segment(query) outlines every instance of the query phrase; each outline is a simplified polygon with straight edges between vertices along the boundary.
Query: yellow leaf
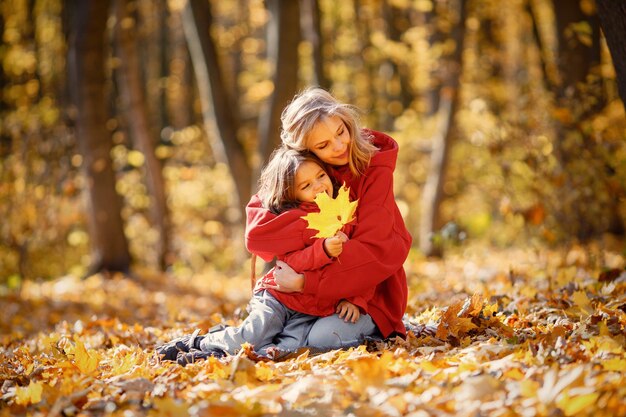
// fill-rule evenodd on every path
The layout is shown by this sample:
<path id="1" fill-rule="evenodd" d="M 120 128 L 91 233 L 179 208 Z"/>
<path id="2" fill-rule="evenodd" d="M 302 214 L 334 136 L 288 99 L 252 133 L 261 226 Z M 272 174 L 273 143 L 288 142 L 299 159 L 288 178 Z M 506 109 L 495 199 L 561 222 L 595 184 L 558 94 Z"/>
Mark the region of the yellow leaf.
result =
<path id="1" fill-rule="evenodd" d="M 100 358 L 98 354 L 94 351 L 88 352 L 83 343 L 79 339 L 77 335 L 74 338 L 75 343 L 74 356 L 74 364 L 82 373 L 86 374 L 90 374 L 94 372 L 98 367 L 100 362 Z"/>
<path id="2" fill-rule="evenodd" d="M 580 412 L 595 404 L 600 393 L 592 393 L 571 397 L 567 395 L 562 396 L 558 403 L 559 408 L 561 408 L 566 416 L 572 416 L 576 415 Z"/>
<path id="3" fill-rule="evenodd" d="M 43 383 L 36 383 L 31 380 L 27 387 L 17 387 L 15 394 L 15 400 L 16 404 L 20 405 L 24 405 L 35 404 L 41 401 L 43 388 Z"/>
<path id="4" fill-rule="evenodd" d="M 380 358 L 373 356 L 362 357 L 352 362 L 347 365 L 351 368 L 352 374 L 350 378 L 348 378 L 351 388 L 362 395 L 368 387 L 374 387 L 383 385 L 388 373 L 389 366 L 393 358 L 392 352 L 385 352 Z"/>
<path id="5" fill-rule="evenodd" d="M 325 193 L 318 193 L 314 200 L 320 210 L 319 213 L 310 213 L 303 217 L 308 223 L 308 228 L 319 231 L 314 237 L 323 238 L 333 237 L 344 225 L 353 221 L 358 201 L 349 202 L 349 189 L 344 185 L 339 190 L 337 197 L 333 199 Z"/>
<path id="6" fill-rule="evenodd" d="M 171 398 L 155 398 L 153 401 L 153 408 L 149 411 L 149 416 L 163 416 L 167 417 L 188 416 L 189 414 L 189 405 L 182 401 L 177 401 Z"/>
<path id="7" fill-rule="evenodd" d="M 483 315 L 486 317 L 491 317 L 496 313 L 498 312 L 498 307 L 497 303 L 493 303 L 495 304 L 486 304 L 483 309 Z"/>
<path id="8" fill-rule="evenodd" d="M 596 352 L 609 353 L 618 354 L 622 354 L 624 350 L 621 343 L 609 336 L 593 336 L 587 341 L 582 341 L 583 345 L 590 351 L 595 353 Z"/>
<path id="9" fill-rule="evenodd" d="M 527 379 L 520 381 L 520 392 L 523 397 L 528 398 L 534 398 L 537 396 L 537 392 L 539 388 L 539 384 L 535 381 Z"/>
<path id="10" fill-rule="evenodd" d="M 613 358 L 613 359 L 602 360 L 602 365 L 604 369 L 605 370 L 609 371 L 626 372 L 626 361 L 625 359 Z"/>
<path id="11" fill-rule="evenodd" d="M 518 368 L 512 368 L 504 372 L 504 376 L 510 379 L 516 380 L 519 381 L 523 380 L 525 378 L 525 374 Z"/>
<path id="12" fill-rule="evenodd" d="M 584 291 L 577 291 L 572 295 L 572 299 L 581 310 L 586 313 L 589 314 L 593 313 L 593 308 L 587 296 Z"/>
<path id="13" fill-rule="evenodd" d="M 261 381 L 268 381 L 274 378 L 274 372 L 272 368 L 268 365 L 266 363 L 260 362 L 256 364 L 255 371 L 255 377 Z"/>

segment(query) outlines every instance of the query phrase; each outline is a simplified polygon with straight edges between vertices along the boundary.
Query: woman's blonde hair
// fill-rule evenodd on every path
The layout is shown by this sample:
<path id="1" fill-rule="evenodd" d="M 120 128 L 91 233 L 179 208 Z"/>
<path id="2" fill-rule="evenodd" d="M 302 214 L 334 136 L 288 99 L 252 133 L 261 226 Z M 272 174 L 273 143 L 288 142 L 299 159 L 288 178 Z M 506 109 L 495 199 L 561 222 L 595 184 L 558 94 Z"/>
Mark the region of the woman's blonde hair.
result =
<path id="1" fill-rule="evenodd" d="M 260 176 L 258 185 L 259 189 L 257 194 L 263 206 L 274 214 L 279 214 L 285 210 L 299 206 L 301 202 L 296 199 L 295 194 L 295 178 L 297 170 L 303 163 L 308 161 L 313 162 L 320 166 L 327 173 L 327 166 L 317 157 L 308 151 L 302 152 L 282 146 L 273 151 L 269 161 L 263 169 Z"/>
<path id="2" fill-rule="evenodd" d="M 369 165 L 372 155 L 377 149 L 371 142 L 371 137 L 364 135 L 360 125 L 358 109 L 354 106 L 340 102 L 323 88 L 313 87 L 307 89 L 296 95 L 290 104 L 286 106 L 281 115 L 281 121 L 282 125 L 281 134 L 282 143 L 289 148 L 301 151 L 307 150 L 306 144 L 308 135 L 316 123 L 328 117 L 337 116 L 342 120 L 349 132 L 351 139 L 349 158 L 349 168 L 355 176 L 361 176 Z"/>

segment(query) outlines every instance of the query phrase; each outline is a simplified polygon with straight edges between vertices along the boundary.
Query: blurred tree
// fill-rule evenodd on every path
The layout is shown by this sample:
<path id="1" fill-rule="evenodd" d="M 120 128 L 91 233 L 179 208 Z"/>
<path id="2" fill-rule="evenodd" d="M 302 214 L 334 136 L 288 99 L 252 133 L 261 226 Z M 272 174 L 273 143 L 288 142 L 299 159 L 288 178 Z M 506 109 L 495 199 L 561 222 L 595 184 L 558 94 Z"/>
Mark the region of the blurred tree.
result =
<path id="1" fill-rule="evenodd" d="M 612 58 L 616 73 L 620 97 L 626 107 L 626 44 L 623 37 L 626 33 L 626 3 L 622 1 L 608 0 L 596 0 L 599 16 L 602 27 Z"/>
<path id="2" fill-rule="evenodd" d="M 321 16 L 319 0 L 301 0 L 301 21 L 303 37 L 311 44 L 314 70 L 314 78 L 313 83 L 323 88 L 330 89 L 330 81 L 326 74 L 324 66 L 324 38 L 321 26 Z"/>
<path id="3" fill-rule="evenodd" d="M 168 68 L 167 72 L 169 75 L 166 80 L 166 92 L 165 96 L 167 120 L 174 129 L 181 129 L 192 124 L 194 111 L 193 110 L 192 79 L 193 75 L 180 13 L 168 13 L 167 29 L 167 46 L 165 54 L 165 58 Z"/>
<path id="4" fill-rule="evenodd" d="M 439 91 L 437 117 L 438 122 L 433 138 L 428 175 L 422 194 L 419 240 L 420 249 L 426 256 L 443 256 L 442 240 L 437 236 L 437 231 L 443 226 L 440 208 L 443 197 L 443 188 L 453 139 L 456 114 L 460 106 L 460 80 L 463 69 L 463 54 L 468 1 L 464 0 L 450 2 L 451 12 L 456 17 L 451 36 L 455 44 L 454 52 L 450 56 L 442 58 L 442 87 Z"/>
<path id="5" fill-rule="evenodd" d="M 132 141 L 137 148 L 145 157 L 145 174 L 148 189 L 153 201 L 150 205 L 152 223 L 156 226 L 159 233 L 157 252 L 158 261 L 161 269 L 165 270 L 169 263 L 168 259 L 170 228 L 169 214 L 166 201 L 164 182 L 161 164 L 155 154 L 155 131 L 150 128 L 151 124 L 148 115 L 141 74 L 140 54 L 137 46 L 136 31 L 136 21 L 130 14 L 128 10 L 131 3 L 127 0 L 114 0 L 115 20 L 116 24 L 113 30 L 114 39 L 119 61 L 119 66 L 117 73 L 120 87 L 119 91 L 123 105 L 123 111 Z"/>
<path id="6" fill-rule="evenodd" d="M 210 4 L 205 0 L 189 0 L 183 11 L 183 25 L 188 43 L 201 103 L 204 123 L 215 158 L 218 162 L 225 163 L 229 168 L 235 184 L 237 195 L 233 196 L 242 216 L 245 211 L 245 207 L 251 195 L 252 183 L 252 169 L 249 163 L 244 149 L 237 136 L 239 121 L 238 113 L 228 90 L 223 76 L 215 43 L 211 35 L 213 17 Z"/>
<path id="7" fill-rule="evenodd" d="M 76 133 L 83 160 L 82 165 L 86 182 L 89 223 L 89 235 L 91 240 L 92 254 L 90 273 L 102 270 L 117 271 L 128 271 L 131 261 L 121 215 L 121 200 L 116 191 L 116 182 L 110 156 L 111 146 L 111 137 L 106 128 L 107 122 L 107 102 L 105 91 L 105 34 L 110 2 L 106 0 L 80 0 L 71 5 L 73 14 L 70 31 L 68 63 L 71 93 L 76 110 Z"/>
<path id="8" fill-rule="evenodd" d="M 623 234 L 624 227 L 619 215 L 618 202 L 605 187 L 606 169 L 589 133 L 584 127 L 585 121 L 606 106 L 607 98 L 602 88 L 595 88 L 601 81 L 599 70 L 601 55 L 600 22 L 595 10 L 588 8 L 585 2 L 571 2 L 567 0 L 554 0 L 555 26 L 558 44 L 557 57 L 558 77 L 553 87 L 557 108 L 557 133 L 556 150 L 557 156 L 565 172 L 566 189 L 562 190 L 571 199 L 573 195 L 574 201 L 563 211 L 566 217 L 562 222 L 574 227 L 573 231 L 580 239 L 587 239 L 607 231 Z M 576 165 L 569 162 L 581 158 L 581 147 L 583 158 L 588 158 L 587 167 L 594 166 L 598 167 L 587 172 L 580 171 Z M 575 224 L 567 218 L 567 209 L 573 209 Z M 599 204 L 601 200 L 600 194 L 607 194 L 605 204 Z"/>
<path id="9" fill-rule="evenodd" d="M 293 97 L 296 92 L 298 81 L 298 46 L 300 42 L 300 21 L 299 2 L 291 0 L 270 0 L 266 2 L 270 15 L 267 31 L 268 43 L 268 61 L 273 67 L 273 91 L 259 121 L 258 150 L 261 162 L 260 167 L 268 160 L 271 153 L 280 142 L 280 136 L 281 124 L 280 117 L 283 109 Z M 257 183 L 255 177 L 253 183 Z"/>

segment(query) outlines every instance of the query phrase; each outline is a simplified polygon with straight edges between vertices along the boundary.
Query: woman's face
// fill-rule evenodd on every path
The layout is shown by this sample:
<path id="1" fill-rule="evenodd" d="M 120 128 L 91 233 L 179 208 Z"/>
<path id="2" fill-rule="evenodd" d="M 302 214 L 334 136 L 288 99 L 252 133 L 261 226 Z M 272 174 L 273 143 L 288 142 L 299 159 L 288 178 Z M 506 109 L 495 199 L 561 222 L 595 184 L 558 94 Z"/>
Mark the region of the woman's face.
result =
<path id="1" fill-rule="evenodd" d="M 348 164 L 351 138 L 347 128 L 342 120 L 337 116 L 332 116 L 319 120 L 313 127 L 307 136 L 306 143 L 307 149 L 313 153 L 325 163 L 335 166 L 340 166 Z"/>
<path id="2" fill-rule="evenodd" d="M 331 197 L 333 196 L 333 189 L 331 181 L 325 170 L 320 167 L 317 163 L 310 161 L 304 161 L 297 169 L 294 180 L 295 190 L 295 198 L 301 202 L 313 202 L 318 193 L 325 192 Z"/>

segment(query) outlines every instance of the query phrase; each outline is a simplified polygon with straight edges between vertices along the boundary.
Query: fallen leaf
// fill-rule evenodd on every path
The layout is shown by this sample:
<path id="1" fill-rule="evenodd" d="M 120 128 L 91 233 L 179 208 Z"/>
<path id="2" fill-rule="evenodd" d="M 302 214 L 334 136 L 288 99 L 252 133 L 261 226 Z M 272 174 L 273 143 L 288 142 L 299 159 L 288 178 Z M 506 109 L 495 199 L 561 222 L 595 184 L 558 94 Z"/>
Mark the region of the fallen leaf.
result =
<path id="1" fill-rule="evenodd" d="M 35 404 L 41 401 L 42 397 L 43 388 L 43 384 L 39 382 L 34 382 L 31 380 L 28 386 L 24 387 L 17 387 L 15 391 L 15 400 L 16 404 L 23 405 Z"/>

